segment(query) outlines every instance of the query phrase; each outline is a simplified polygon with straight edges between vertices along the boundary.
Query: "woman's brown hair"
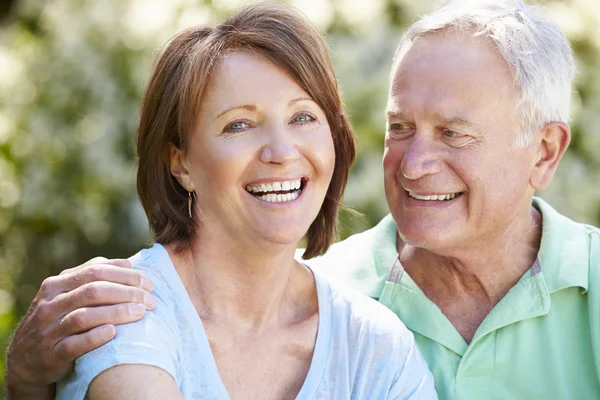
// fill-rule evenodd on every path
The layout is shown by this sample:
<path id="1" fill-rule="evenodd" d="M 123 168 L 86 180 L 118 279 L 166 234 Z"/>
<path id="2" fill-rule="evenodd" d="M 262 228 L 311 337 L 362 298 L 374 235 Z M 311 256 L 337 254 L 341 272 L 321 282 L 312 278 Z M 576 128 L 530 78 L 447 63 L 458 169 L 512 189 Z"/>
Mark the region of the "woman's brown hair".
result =
<path id="1" fill-rule="evenodd" d="M 188 193 L 170 173 L 170 145 L 185 153 L 189 143 L 204 94 L 220 61 L 225 55 L 238 51 L 249 51 L 265 57 L 287 73 L 294 81 L 298 83 L 325 112 L 331 131 L 336 155 L 333 175 L 322 207 L 306 234 L 305 259 L 323 254 L 335 239 L 338 209 L 356 153 L 354 134 L 343 108 L 338 85 L 324 39 L 302 14 L 288 6 L 275 3 L 263 3 L 241 8 L 216 27 L 195 27 L 184 30 L 171 39 L 156 62 L 144 97 L 136 143 L 139 166 L 137 176 L 137 192 L 148 219 L 155 241 L 162 244 L 175 244 L 178 250 L 186 249 L 190 245 L 197 227 L 197 220 L 188 216 Z"/>

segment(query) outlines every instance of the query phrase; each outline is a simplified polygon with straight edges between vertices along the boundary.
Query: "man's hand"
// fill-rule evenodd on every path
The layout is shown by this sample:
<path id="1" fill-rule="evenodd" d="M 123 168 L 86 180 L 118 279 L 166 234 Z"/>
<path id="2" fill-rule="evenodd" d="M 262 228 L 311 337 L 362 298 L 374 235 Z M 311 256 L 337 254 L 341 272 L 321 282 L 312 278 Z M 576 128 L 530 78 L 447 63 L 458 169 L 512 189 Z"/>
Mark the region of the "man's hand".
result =
<path id="1" fill-rule="evenodd" d="M 110 341 L 115 335 L 115 325 L 131 322 L 141 319 L 145 311 L 155 308 L 156 300 L 150 293 L 153 288 L 152 282 L 140 272 L 132 270 L 128 260 L 109 260 L 99 257 L 77 267 L 63 271 L 60 275 L 46 278 L 26 314 L 16 329 L 6 354 L 6 384 L 8 399 L 36 399 L 53 398 L 54 383 L 63 378 L 72 370 L 74 359 Z"/>

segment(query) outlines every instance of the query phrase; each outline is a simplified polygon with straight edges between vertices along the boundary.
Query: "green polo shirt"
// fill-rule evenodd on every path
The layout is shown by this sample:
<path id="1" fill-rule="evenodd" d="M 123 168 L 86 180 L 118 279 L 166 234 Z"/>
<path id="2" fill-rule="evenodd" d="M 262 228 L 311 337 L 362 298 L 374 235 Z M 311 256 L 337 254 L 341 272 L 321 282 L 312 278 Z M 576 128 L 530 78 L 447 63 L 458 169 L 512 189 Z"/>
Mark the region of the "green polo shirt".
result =
<path id="1" fill-rule="evenodd" d="M 600 399 L 600 229 L 576 223 L 558 213 L 540 198 L 534 198 L 533 204 L 542 213 L 543 227 L 541 246 L 536 263 L 492 310 L 479 327 L 471 343 L 467 344 L 437 306 L 427 298 L 398 262 L 396 246 L 396 226 L 391 216 L 385 217 L 377 226 L 334 245 L 327 254 L 307 263 L 334 279 L 345 283 L 378 300 L 395 312 L 415 336 L 416 341 L 432 372 L 440 399 Z"/>

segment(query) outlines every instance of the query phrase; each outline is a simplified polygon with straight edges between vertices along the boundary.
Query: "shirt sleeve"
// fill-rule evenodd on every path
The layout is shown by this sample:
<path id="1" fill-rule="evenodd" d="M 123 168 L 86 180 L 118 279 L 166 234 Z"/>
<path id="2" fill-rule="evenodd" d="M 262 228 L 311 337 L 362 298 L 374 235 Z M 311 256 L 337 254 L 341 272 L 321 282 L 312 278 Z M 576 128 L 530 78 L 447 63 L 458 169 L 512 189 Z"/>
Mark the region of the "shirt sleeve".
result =
<path id="1" fill-rule="evenodd" d="M 75 400 L 84 399 L 92 380 L 102 372 L 114 366 L 125 364 L 139 364 L 155 366 L 171 374 L 179 386 L 178 371 L 177 367 L 181 345 L 178 333 L 177 322 L 171 307 L 169 307 L 168 288 L 160 284 L 164 282 L 159 275 L 150 277 L 156 285 L 152 294 L 157 298 L 157 304 L 154 310 L 146 312 L 141 320 L 116 327 L 116 337 L 110 342 L 96 349 L 85 354 L 76 360 L 74 370 L 66 379 L 58 383 L 56 400 Z"/>
<path id="2" fill-rule="evenodd" d="M 411 333 L 410 335 L 411 340 L 409 350 L 405 358 L 399 357 L 401 364 L 398 368 L 389 392 L 388 399 L 399 400 L 411 399 L 412 400 L 425 400 L 438 399 L 434 384 L 433 376 L 429 370 L 426 362 L 419 351 Z"/>

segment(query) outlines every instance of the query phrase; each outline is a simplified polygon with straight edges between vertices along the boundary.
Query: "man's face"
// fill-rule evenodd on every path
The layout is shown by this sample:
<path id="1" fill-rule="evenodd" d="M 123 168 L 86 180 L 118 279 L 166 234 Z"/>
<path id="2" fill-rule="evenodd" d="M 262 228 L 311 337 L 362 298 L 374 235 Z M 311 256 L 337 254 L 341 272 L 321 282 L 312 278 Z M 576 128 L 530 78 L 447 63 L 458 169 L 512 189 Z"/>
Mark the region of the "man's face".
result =
<path id="1" fill-rule="evenodd" d="M 410 245 L 440 252 L 449 251 L 484 243 L 510 230 L 511 224 L 517 224 L 530 209 L 530 199 L 533 193 L 529 180 L 536 156 L 532 148 L 520 149 L 513 145 L 520 128 L 516 105 L 516 90 L 510 69 L 489 39 L 471 37 L 463 33 L 453 32 L 441 32 L 420 38 L 397 65 L 391 84 L 388 102 L 384 165 L 386 198 L 402 239 Z"/>

